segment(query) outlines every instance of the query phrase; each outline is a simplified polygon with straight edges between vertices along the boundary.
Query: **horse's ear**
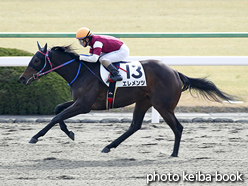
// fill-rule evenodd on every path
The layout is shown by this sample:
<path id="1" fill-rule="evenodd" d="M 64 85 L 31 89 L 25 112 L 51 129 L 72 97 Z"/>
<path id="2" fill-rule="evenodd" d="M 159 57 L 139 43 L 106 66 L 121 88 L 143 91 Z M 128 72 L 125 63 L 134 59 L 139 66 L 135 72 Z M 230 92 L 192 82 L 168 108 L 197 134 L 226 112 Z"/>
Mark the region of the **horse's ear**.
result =
<path id="1" fill-rule="evenodd" d="M 43 49 L 43 53 L 46 53 L 47 49 L 47 43 L 46 43 Z"/>
<path id="2" fill-rule="evenodd" d="M 42 49 L 38 41 L 37 40 L 38 49 L 41 50 Z"/>

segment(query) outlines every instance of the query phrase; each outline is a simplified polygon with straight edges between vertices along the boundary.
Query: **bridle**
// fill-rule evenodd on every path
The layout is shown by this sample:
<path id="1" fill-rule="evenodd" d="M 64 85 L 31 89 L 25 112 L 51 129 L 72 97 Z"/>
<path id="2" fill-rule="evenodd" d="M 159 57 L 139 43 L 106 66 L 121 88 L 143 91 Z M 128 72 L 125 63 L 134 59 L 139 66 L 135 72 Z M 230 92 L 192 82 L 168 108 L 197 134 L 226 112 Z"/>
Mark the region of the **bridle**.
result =
<path id="1" fill-rule="evenodd" d="M 49 50 L 47 50 L 46 53 L 44 53 L 40 51 L 37 51 L 40 53 L 44 55 L 45 57 L 45 62 L 43 67 L 38 73 L 34 74 L 33 73 L 33 78 L 37 80 L 39 80 L 40 77 L 49 73 L 58 69 L 75 61 L 75 59 L 73 59 L 58 66 L 54 67 L 52 66 L 51 59 L 49 57 Z M 77 78 L 79 74 L 81 67 L 81 63 L 79 63 L 79 65 L 77 73 L 75 77 L 68 85 L 71 85 Z M 50 65 L 49 70 L 45 71 L 44 71 L 46 67 L 49 64 Z"/>
<path id="2" fill-rule="evenodd" d="M 45 62 L 43 67 L 36 75 L 36 79 L 40 79 L 38 78 L 40 77 L 50 72 L 47 72 L 49 71 L 43 72 L 46 67 L 47 63 L 48 60 L 50 66 L 50 70 L 54 68 L 53 67 L 51 61 L 49 57 L 49 50 L 47 50 L 46 53 L 44 53 L 40 51 L 37 51 L 40 53 L 44 55 L 45 57 Z"/>

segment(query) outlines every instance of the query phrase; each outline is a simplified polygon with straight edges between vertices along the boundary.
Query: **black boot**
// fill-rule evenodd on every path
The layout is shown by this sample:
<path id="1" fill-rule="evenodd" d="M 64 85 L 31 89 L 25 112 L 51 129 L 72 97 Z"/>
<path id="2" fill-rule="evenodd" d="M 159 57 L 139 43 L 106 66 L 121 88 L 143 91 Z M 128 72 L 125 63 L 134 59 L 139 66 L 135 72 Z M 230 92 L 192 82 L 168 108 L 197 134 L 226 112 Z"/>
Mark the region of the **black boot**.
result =
<path id="1" fill-rule="evenodd" d="M 110 72 L 111 73 L 110 76 L 109 80 L 110 82 L 113 81 L 113 82 L 117 81 L 121 81 L 123 79 L 121 75 L 120 76 L 119 72 L 116 67 L 112 64 L 110 64 L 107 68 Z"/>

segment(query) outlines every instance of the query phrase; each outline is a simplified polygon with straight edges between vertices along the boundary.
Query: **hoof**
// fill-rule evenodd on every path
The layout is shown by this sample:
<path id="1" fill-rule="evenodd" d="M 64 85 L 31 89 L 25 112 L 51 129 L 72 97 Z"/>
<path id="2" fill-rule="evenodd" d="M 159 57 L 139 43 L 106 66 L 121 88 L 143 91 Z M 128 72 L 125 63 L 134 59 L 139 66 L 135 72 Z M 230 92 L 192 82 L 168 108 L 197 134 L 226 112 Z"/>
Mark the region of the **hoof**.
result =
<path id="1" fill-rule="evenodd" d="M 69 137 L 69 138 L 73 140 L 73 142 L 75 138 L 75 134 L 71 131 L 70 130 Z"/>
<path id="2" fill-rule="evenodd" d="M 179 156 L 177 155 L 173 155 L 173 154 L 169 157 L 174 157 L 172 158 L 177 157 Z"/>
<path id="3" fill-rule="evenodd" d="M 28 142 L 34 144 L 38 142 L 38 140 L 34 138 L 30 138 L 32 139 Z"/>
<path id="4" fill-rule="evenodd" d="M 100 152 L 105 153 L 109 153 L 110 151 L 110 149 L 106 147 Z"/>

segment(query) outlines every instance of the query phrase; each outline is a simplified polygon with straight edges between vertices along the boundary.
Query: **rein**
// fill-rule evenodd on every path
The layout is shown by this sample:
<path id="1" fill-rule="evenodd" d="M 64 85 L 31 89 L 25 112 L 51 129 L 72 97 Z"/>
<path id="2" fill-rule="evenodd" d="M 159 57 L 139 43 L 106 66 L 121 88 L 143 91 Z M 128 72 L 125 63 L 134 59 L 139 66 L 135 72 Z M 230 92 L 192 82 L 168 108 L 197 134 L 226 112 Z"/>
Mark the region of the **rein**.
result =
<path id="1" fill-rule="evenodd" d="M 85 67 L 95 76 L 105 85 L 106 85 L 103 80 L 92 71 L 86 64 L 82 62 Z M 80 62 L 80 64 L 81 64 L 81 63 Z"/>

